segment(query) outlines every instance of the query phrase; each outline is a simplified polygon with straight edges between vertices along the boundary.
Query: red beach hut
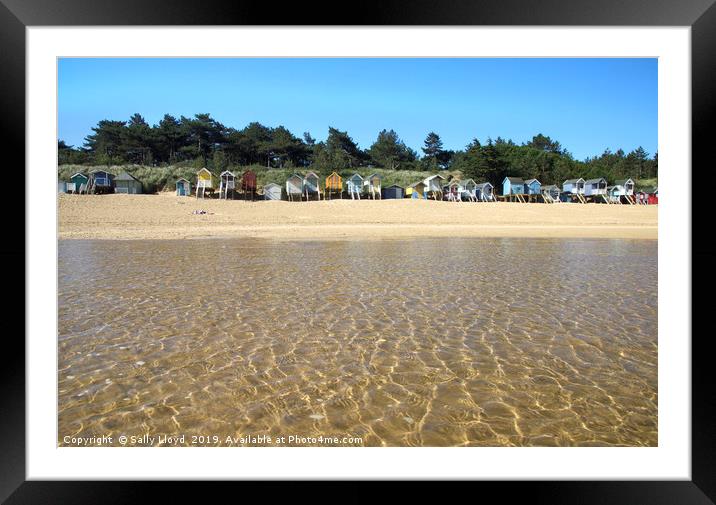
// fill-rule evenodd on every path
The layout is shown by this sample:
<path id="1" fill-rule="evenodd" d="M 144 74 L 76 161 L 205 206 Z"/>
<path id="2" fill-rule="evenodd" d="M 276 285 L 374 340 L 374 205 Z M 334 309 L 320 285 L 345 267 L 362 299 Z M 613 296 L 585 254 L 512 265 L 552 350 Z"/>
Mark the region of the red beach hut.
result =
<path id="1" fill-rule="evenodd" d="M 250 194 L 252 200 L 254 200 L 256 194 L 257 184 L 257 177 L 255 173 L 250 170 L 246 170 L 242 175 L 241 184 L 241 188 L 246 200 Z"/>

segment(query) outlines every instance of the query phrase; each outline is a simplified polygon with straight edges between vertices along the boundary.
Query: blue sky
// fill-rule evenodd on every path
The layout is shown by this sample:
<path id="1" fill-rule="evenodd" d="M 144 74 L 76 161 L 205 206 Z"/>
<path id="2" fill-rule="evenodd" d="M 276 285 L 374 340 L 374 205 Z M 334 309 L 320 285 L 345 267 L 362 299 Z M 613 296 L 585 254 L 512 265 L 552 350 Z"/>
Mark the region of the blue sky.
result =
<path id="1" fill-rule="evenodd" d="M 381 129 L 394 129 L 406 144 L 419 152 L 429 131 L 439 133 L 446 149 L 463 149 L 473 138 L 504 137 L 521 144 L 540 132 L 557 140 L 578 159 L 601 154 L 606 148 L 630 150 L 642 145 L 651 155 L 657 150 L 657 59 L 235 59 L 130 59 L 104 58 L 100 59 L 60 59 L 58 65 L 58 137 L 71 145 L 81 146 L 94 125 L 101 119 L 126 120 L 137 111 L 151 124 L 157 123 L 165 113 L 188 116 L 207 112 L 225 125 L 240 129 L 253 120 L 272 127 L 282 125 L 300 137 L 306 130 L 319 141 L 326 138 L 329 125 L 348 132 L 362 149 L 371 146 Z"/>

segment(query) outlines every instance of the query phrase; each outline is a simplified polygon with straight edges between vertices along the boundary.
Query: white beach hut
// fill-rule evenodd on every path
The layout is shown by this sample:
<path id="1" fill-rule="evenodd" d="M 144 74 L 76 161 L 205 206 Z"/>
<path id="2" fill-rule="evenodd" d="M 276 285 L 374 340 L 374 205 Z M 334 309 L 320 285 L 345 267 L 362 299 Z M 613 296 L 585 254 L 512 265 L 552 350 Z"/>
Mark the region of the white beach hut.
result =
<path id="1" fill-rule="evenodd" d="M 282 194 L 282 189 L 280 185 L 275 183 L 270 183 L 263 187 L 264 193 L 264 200 L 281 200 Z"/>
<path id="2" fill-rule="evenodd" d="M 298 174 L 293 174 L 287 179 L 286 184 L 286 193 L 290 202 L 296 197 L 300 200 L 302 196 L 303 188 L 303 182 L 304 180 L 302 176 Z"/>
<path id="3" fill-rule="evenodd" d="M 376 197 L 381 200 L 381 188 L 382 176 L 375 173 L 370 175 L 364 179 L 363 184 L 368 193 L 371 197 L 371 199 L 376 199 Z"/>
<path id="4" fill-rule="evenodd" d="M 438 174 L 436 174 L 426 178 L 423 182 L 425 186 L 425 193 L 432 196 L 435 199 L 442 199 L 442 193 L 443 181 L 445 181 L 444 177 Z"/>
<path id="5" fill-rule="evenodd" d="M 579 178 L 577 179 L 573 179 L 565 180 L 562 186 L 562 190 L 564 193 L 575 194 L 584 194 L 584 186 L 585 182 L 583 178 Z"/>
<path id="6" fill-rule="evenodd" d="M 586 196 L 606 195 L 607 191 L 607 183 L 606 179 L 602 178 L 595 178 L 584 181 L 584 190 L 583 194 Z"/>
<path id="7" fill-rule="evenodd" d="M 356 199 L 360 200 L 360 196 L 363 188 L 364 180 L 362 176 L 358 173 L 354 173 L 351 177 L 346 180 L 346 188 L 348 193 L 352 199 Z"/>
<path id="8" fill-rule="evenodd" d="M 220 174 L 220 179 L 219 198 L 228 199 L 228 193 L 231 192 L 233 198 L 235 190 L 235 174 L 227 170 Z"/>

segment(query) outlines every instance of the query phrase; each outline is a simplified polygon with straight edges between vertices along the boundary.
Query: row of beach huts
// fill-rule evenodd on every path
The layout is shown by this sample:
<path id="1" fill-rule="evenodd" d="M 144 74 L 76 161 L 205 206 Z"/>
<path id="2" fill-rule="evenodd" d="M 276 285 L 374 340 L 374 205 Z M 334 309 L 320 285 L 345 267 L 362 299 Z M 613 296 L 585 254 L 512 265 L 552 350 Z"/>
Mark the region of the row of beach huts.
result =
<path id="1" fill-rule="evenodd" d="M 436 174 L 405 187 L 396 184 L 382 188 L 382 175 L 375 173 L 365 177 L 355 173 L 345 180 L 336 172 L 331 173 L 322 183 L 320 177 L 314 171 L 304 174 L 294 173 L 285 181 L 285 188 L 274 182 L 258 188 L 256 174 L 249 169 L 239 176 L 227 170 L 221 173 L 217 181 L 209 170 L 202 168 L 197 172 L 195 184 L 184 178 L 176 181 L 176 196 L 194 196 L 203 198 L 208 194 L 224 199 L 234 198 L 238 195 L 246 199 L 284 200 L 297 201 L 316 199 L 350 198 L 359 200 L 363 197 L 374 199 L 429 199 L 453 201 L 490 202 L 498 201 L 555 203 L 564 202 L 622 204 L 658 204 L 658 189 L 646 192 L 636 192 L 633 179 L 617 180 L 611 187 L 604 178 L 585 180 L 581 178 L 566 180 L 561 187 L 554 185 L 542 185 L 536 178 L 525 180 L 515 177 L 504 177 L 501 195 L 495 194 L 495 189 L 490 182 L 476 183 L 473 179 L 447 181 L 442 175 Z M 114 193 L 138 194 L 142 192 L 142 183 L 126 171 L 117 176 L 103 170 L 93 170 L 89 174 L 77 173 L 71 176 L 70 181 L 60 183 L 59 192 L 83 194 Z"/>

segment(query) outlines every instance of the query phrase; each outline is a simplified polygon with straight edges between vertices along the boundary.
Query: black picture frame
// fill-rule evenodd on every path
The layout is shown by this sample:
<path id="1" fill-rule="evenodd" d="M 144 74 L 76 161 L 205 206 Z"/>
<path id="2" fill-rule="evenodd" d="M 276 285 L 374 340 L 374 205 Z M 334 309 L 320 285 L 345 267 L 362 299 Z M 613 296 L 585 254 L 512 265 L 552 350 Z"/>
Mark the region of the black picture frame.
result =
<path id="1" fill-rule="evenodd" d="M 713 124 L 716 105 L 716 0 L 544 0 L 537 2 L 522 0 L 456 0 L 448 3 L 426 0 L 365 0 L 349 10 L 295 2 L 278 9 L 273 3 L 218 0 L 205 0 L 201 2 L 162 0 L 125 0 L 121 2 L 70 0 L 0 0 L 0 120 L 3 126 L 2 144 L 15 147 L 2 154 L 6 167 L 25 167 L 24 149 L 25 139 L 25 30 L 27 26 L 108 25 L 420 25 L 691 26 L 692 54 L 692 167 L 679 167 L 685 171 L 714 166 L 708 125 Z M 523 501 L 556 503 L 703 504 L 716 502 L 716 422 L 712 415 L 716 396 L 710 378 L 711 358 L 708 348 L 709 332 L 695 332 L 698 321 L 705 321 L 710 308 L 708 296 L 699 297 L 692 291 L 693 335 L 673 335 L 669 338 L 691 338 L 692 357 L 692 481 L 592 482 L 481 482 L 473 485 L 499 493 L 501 502 Z M 20 331 L 5 331 L 6 357 L 0 370 L 2 385 L 0 404 L 0 499 L 12 503 L 112 503 L 143 502 L 150 490 L 161 484 L 104 482 L 38 482 L 25 480 L 25 353 Z M 712 286 L 715 242 L 692 236 L 692 271 L 699 271 L 698 285 Z M 6 233 L 15 238 L 0 250 L 4 264 L 25 264 L 24 220 L 6 225 Z M 692 230 L 708 229 L 708 199 L 692 199 Z M 162 503 L 176 496 L 186 496 L 189 484 L 173 482 L 161 485 Z M 24 296 L 12 296 L 6 300 L 8 314 L 24 314 Z M 351 484 L 350 499 L 374 498 Z M 24 209 L 24 190 L 15 189 L 12 196 L 20 201 L 13 208 Z M 267 492 L 269 484 L 256 484 L 258 492 Z M 464 493 L 463 486 L 454 486 L 450 492 Z M 25 285 L 19 270 L 16 286 Z M 330 497 L 332 483 L 321 490 Z M 290 490 L 301 490 L 303 485 L 294 482 Z M 422 485 L 414 485 L 413 492 L 422 493 Z"/>

